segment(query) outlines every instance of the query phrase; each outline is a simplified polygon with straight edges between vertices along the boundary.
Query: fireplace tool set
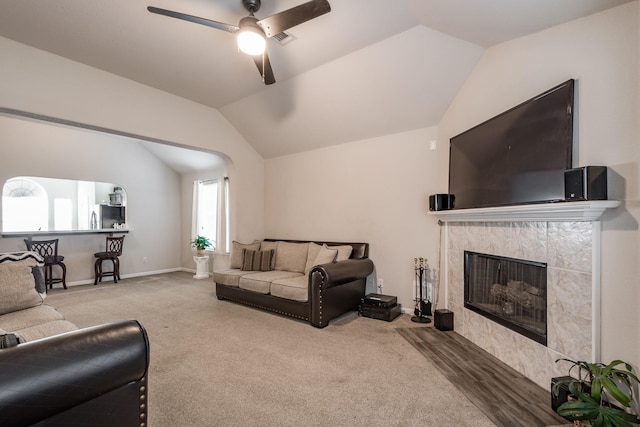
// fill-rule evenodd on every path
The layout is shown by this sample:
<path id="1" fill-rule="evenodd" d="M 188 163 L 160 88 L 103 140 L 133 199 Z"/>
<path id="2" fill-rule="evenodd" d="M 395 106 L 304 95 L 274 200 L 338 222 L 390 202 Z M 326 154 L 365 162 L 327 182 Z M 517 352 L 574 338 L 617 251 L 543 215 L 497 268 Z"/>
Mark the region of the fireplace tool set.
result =
<path id="1" fill-rule="evenodd" d="M 432 305 L 430 297 L 428 278 L 430 269 L 426 258 L 419 257 L 421 258 L 414 258 L 415 266 L 415 278 L 416 288 L 414 316 L 410 319 L 414 322 L 421 323 L 428 323 L 432 321 L 427 316 L 432 315 Z"/>

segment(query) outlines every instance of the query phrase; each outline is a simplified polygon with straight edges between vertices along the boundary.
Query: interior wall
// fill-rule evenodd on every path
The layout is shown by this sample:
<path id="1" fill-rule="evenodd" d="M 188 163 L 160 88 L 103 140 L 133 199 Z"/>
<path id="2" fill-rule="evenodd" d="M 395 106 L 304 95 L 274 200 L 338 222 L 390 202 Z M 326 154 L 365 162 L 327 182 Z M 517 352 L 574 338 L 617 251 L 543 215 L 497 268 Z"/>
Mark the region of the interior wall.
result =
<path id="1" fill-rule="evenodd" d="M 607 362 L 617 357 L 640 366 L 640 322 L 637 314 L 640 297 L 637 286 L 639 273 L 638 223 L 640 219 L 638 164 L 640 159 L 638 119 L 640 115 L 639 5 L 637 1 L 607 11 L 492 47 L 485 53 L 438 126 L 438 138 L 441 142 L 570 78 L 576 79 L 576 90 L 574 166 L 604 165 L 609 167 L 609 198 L 622 201 L 622 206 L 604 216 L 602 223 L 601 302 L 602 359 Z M 448 151 L 439 151 L 441 169 L 438 179 L 443 189 L 447 179 Z"/>
<path id="2" fill-rule="evenodd" d="M 370 243 L 370 257 L 375 263 L 375 277 L 370 277 L 368 290 L 397 296 L 404 309 L 413 310 L 414 257 L 426 257 L 433 266 L 437 263 L 439 228 L 435 219 L 427 216 L 429 194 L 436 192 L 436 169 L 437 155 L 429 149 L 430 141 L 436 137 L 437 129 L 432 127 L 398 134 L 369 139 L 271 159 L 265 160 L 265 193 L 266 197 L 265 220 L 266 237 L 273 238 L 330 241 L 360 241 Z M 376 279 L 383 279 L 383 290 L 373 288 Z"/>
<path id="3" fill-rule="evenodd" d="M 4 38 L 0 38 L 0 54 L 3 64 L 0 68 L 0 108 L 15 110 L 67 120 L 149 139 L 209 150 L 218 153 L 227 159 L 227 168 L 230 178 L 230 199 L 231 235 L 233 239 L 247 240 L 262 237 L 264 230 L 263 214 L 264 210 L 264 166 L 262 158 L 228 122 L 219 111 L 120 77 Z M 68 160 L 76 165 L 83 163 L 76 156 Z"/>
<path id="4" fill-rule="evenodd" d="M 180 268 L 180 251 L 166 249 L 179 245 L 181 239 L 180 228 L 175 225 L 180 223 L 180 177 L 151 153 L 134 142 L 110 135 L 32 121 L 0 116 L 0 144 L 3 148 L 0 158 L 0 184 L 12 177 L 22 175 L 92 181 L 115 182 L 123 186 L 127 194 L 127 220 L 131 231 L 126 235 L 121 265 L 123 275 Z M 65 256 L 68 282 L 88 281 L 93 278 L 94 253 L 105 250 L 105 234 L 58 236 L 60 253 Z M 24 237 L 2 237 L 0 241 L 0 252 L 18 251 L 25 250 Z"/>

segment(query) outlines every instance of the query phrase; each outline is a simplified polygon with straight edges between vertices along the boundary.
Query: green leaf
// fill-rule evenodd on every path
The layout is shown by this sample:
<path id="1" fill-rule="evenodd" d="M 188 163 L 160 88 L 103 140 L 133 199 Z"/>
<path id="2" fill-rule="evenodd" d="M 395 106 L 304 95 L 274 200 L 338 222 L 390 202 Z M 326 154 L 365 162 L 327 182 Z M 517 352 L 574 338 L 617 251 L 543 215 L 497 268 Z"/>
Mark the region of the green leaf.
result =
<path id="1" fill-rule="evenodd" d="M 597 377 L 595 375 L 591 383 L 591 397 L 595 400 L 599 402 L 601 398 L 601 381 L 600 377 Z"/>
<path id="2" fill-rule="evenodd" d="M 602 385 L 607 392 L 617 401 L 625 407 L 630 407 L 630 398 L 618 388 L 618 387 L 611 379 L 607 378 L 602 378 Z"/>

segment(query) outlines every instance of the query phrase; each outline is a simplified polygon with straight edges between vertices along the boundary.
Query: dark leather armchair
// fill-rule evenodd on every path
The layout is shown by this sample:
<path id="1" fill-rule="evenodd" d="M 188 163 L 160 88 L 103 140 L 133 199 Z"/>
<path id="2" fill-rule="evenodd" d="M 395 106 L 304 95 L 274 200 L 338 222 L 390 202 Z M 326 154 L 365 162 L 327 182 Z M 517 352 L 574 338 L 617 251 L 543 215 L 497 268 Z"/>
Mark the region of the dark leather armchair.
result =
<path id="1" fill-rule="evenodd" d="M 147 379 L 149 360 L 149 345 L 146 331 L 137 321 L 131 320 L 96 326 L 20 344 L 14 347 L 0 350 L 0 423 L 4 426 L 147 426 Z"/>

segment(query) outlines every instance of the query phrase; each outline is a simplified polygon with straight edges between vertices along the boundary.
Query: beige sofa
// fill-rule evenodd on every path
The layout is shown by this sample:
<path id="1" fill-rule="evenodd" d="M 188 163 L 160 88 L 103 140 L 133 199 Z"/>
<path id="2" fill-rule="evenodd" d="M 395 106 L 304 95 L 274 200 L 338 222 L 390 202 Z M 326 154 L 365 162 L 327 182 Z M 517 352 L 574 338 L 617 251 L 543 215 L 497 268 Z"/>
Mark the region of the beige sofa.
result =
<path id="1" fill-rule="evenodd" d="M 0 254 L 0 334 L 15 333 L 22 342 L 32 341 L 70 331 L 78 329 L 74 324 L 66 320 L 58 310 L 44 302 L 46 293 L 42 268 L 43 260 L 37 253 L 31 252 Z"/>
<path id="2" fill-rule="evenodd" d="M 233 242 L 230 258 L 230 268 L 213 272 L 213 276 L 216 286 L 217 297 L 222 300 L 230 300 L 307 321 L 319 328 L 327 326 L 330 320 L 357 308 L 365 292 L 366 279 L 374 270 L 373 262 L 368 257 L 368 243 L 322 242 L 267 239 L 247 244 Z"/>

